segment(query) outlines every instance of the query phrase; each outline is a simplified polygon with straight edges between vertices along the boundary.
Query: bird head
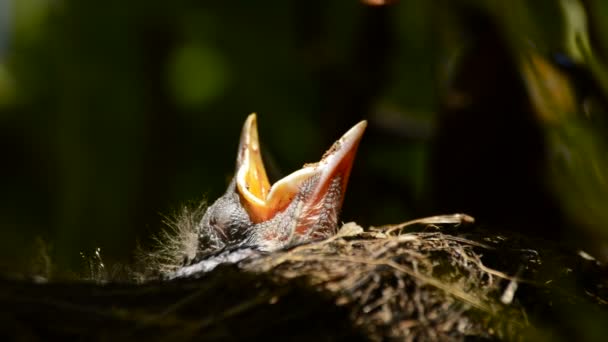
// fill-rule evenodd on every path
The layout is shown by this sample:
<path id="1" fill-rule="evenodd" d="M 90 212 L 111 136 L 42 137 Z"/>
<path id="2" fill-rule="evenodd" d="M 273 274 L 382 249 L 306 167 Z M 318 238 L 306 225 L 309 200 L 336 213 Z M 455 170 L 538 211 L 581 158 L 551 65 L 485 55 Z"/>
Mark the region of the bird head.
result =
<path id="1" fill-rule="evenodd" d="M 258 135 L 256 114 L 250 114 L 243 127 L 237 154 L 236 173 L 225 194 L 214 202 L 207 210 L 198 226 L 199 242 L 199 253 L 206 254 L 227 246 L 242 245 L 254 247 L 266 251 L 272 251 L 295 244 L 329 237 L 336 233 L 339 213 L 342 205 L 347 184 L 359 142 L 367 125 L 366 121 L 361 121 L 344 134 L 323 156 L 319 162 L 308 164 L 271 185 L 268 179 L 262 159 Z"/>

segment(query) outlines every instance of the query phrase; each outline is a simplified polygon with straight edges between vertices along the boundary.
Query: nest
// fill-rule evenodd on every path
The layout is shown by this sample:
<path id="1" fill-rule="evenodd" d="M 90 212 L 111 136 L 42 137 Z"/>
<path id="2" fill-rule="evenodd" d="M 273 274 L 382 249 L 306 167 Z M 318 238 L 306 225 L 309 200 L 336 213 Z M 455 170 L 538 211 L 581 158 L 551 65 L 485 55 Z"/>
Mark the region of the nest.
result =
<path id="1" fill-rule="evenodd" d="M 330 293 L 335 299 L 336 305 L 349 307 L 351 322 L 358 327 L 372 340 L 394 339 L 405 340 L 458 340 L 470 336 L 489 338 L 514 338 L 526 324 L 523 311 L 508 301 L 510 285 L 515 281 L 500 272 L 485 267 L 475 249 L 484 246 L 479 243 L 443 233 L 439 231 L 403 233 L 403 228 L 409 224 L 376 228 L 369 232 L 365 232 L 353 222 L 343 226 L 339 234 L 327 240 L 299 246 L 287 251 L 243 261 L 240 266 L 250 272 L 262 272 L 272 275 L 278 283 L 302 277 L 312 288 Z"/>
<path id="2" fill-rule="evenodd" d="M 195 242 L 193 230 L 201 207 L 194 211 L 184 209 L 174 220 L 173 232 L 160 239 L 162 249 L 143 258 L 145 269 L 131 269 L 127 277 L 115 278 L 104 265 L 98 252 L 91 262 L 89 282 L 55 282 L 0 279 L 0 302 L 5 308 L 5 336 L 21 336 L 24 331 L 36 331 L 42 341 L 50 338 L 112 341 L 217 340 L 285 339 L 302 341 L 317 340 L 413 340 L 420 341 L 480 339 L 519 340 L 539 332 L 537 311 L 545 313 L 561 302 L 585 302 L 566 287 L 549 285 L 571 281 L 572 265 L 566 273 L 560 260 L 547 276 L 540 272 L 541 257 L 538 252 L 495 234 L 479 234 L 475 226 L 459 227 L 473 220 L 465 215 L 440 216 L 365 230 L 353 223 L 347 223 L 331 238 L 267 254 L 256 252 L 235 263 L 225 263 L 210 271 L 171 280 L 161 277 L 179 270 Z M 545 253 L 542 264 L 546 266 L 556 257 Z M 528 323 L 526 311 L 533 316 L 534 327 Z M 549 340 L 558 339 L 561 335 L 554 334 Z"/>
<path id="3" fill-rule="evenodd" d="M 470 216 L 457 214 L 420 219 L 397 225 L 373 227 L 366 231 L 354 223 L 346 223 L 335 237 L 268 254 L 256 254 L 237 263 L 237 268 L 248 273 L 262 275 L 282 286 L 290 286 L 296 281 L 317 292 L 327 295 L 336 306 L 346 308 L 351 322 L 367 339 L 376 340 L 394 339 L 403 340 L 459 340 L 469 337 L 511 339 L 521 335 L 522 330 L 528 326 L 524 310 L 513 302 L 518 279 L 484 266 L 481 254 L 493 248 L 482 243 L 446 233 L 451 228 L 474 222 Z M 204 211 L 204 206 L 194 210 L 185 208 L 172 220 L 167 221 L 173 232 L 159 241 L 161 248 L 146 258 L 149 274 L 169 274 L 183 266 L 184 254 L 178 251 L 191 251 L 194 240 L 193 225 Z M 202 273 L 195 276 L 203 281 L 212 277 Z M 219 268 L 210 273 L 223 272 Z"/>

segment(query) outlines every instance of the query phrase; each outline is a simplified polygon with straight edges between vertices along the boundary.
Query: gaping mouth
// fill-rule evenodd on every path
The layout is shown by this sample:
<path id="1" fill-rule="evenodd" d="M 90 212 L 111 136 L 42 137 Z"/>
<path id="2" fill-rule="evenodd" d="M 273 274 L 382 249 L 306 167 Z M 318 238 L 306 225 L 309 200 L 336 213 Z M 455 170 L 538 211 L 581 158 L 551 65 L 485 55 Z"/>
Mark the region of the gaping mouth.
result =
<path id="1" fill-rule="evenodd" d="M 308 207 L 313 207 L 324 199 L 330 187 L 335 187 L 335 182 L 339 180 L 339 198 L 335 199 L 333 205 L 339 209 L 341 207 L 349 176 L 360 140 L 367 125 L 367 121 L 361 121 L 344 134 L 323 156 L 319 162 L 305 165 L 300 169 L 281 179 L 271 186 L 263 164 L 258 137 L 256 114 L 250 114 L 243 127 L 237 159 L 237 171 L 236 178 L 237 190 L 243 204 L 254 224 L 272 219 L 276 214 L 281 212 L 291 203 L 301 190 L 304 183 L 315 176 L 315 180 L 313 189 L 308 189 L 303 204 Z"/>

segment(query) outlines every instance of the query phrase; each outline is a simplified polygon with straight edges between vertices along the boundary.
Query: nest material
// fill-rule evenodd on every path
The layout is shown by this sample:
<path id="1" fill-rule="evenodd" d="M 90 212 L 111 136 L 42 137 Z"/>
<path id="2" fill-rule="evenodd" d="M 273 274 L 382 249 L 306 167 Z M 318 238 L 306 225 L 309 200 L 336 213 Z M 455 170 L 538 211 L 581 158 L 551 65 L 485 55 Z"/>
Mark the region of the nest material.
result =
<path id="1" fill-rule="evenodd" d="M 511 303 L 517 284 L 516 279 L 483 265 L 481 253 L 491 248 L 478 242 L 445 233 L 439 226 L 453 226 L 473 221 L 467 215 L 445 215 L 365 230 L 354 223 L 345 224 L 337 235 L 328 239 L 246 259 L 233 266 L 252 275 L 261 275 L 275 284 L 288 288 L 302 285 L 346 310 L 353 327 L 369 340 L 461 340 L 468 337 L 499 339 L 515 339 L 528 325 L 523 308 Z M 145 271 L 136 278 L 144 283 L 177 271 L 196 250 L 196 225 L 206 207 L 184 207 L 171 219 L 165 220 L 171 230 L 158 237 L 158 249 L 142 258 Z M 209 273 L 195 275 L 203 285 L 207 282 L 220 283 L 227 268 L 221 267 Z M 233 309 L 227 303 L 224 308 L 220 305 L 213 314 L 222 317 Z M 272 300 L 277 301 L 285 300 L 279 290 Z M 425 228 L 421 231 L 405 231 L 413 226 Z M 249 301 L 258 303 L 254 295 Z M 258 304 L 248 308 L 256 311 Z M 288 310 L 302 310 L 298 306 Z"/>
<path id="2" fill-rule="evenodd" d="M 483 265 L 478 249 L 491 248 L 477 242 L 443 233 L 437 226 L 470 223 L 474 220 L 465 214 L 439 216 L 371 229 L 366 232 L 354 223 L 346 223 L 337 235 L 328 239 L 241 261 L 238 266 L 241 270 L 268 276 L 276 282 L 288 286 L 292 279 L 302 280 L 315 291 L 327 293 L 334 299 L 335 304 L 349 309 L 351 322 L 371 340 L 395 339 L 412 340 L 458 340 L 470 336 L 489 338 L 513 338 L 527 325 L 523 309 L 511 303 L 517 283 L 515 279 Z M 205 207 L 180 210 L 175 220 L 168 221 L 172 232 L 159 240 L 160 250 L 145 259 L 149 271 L 156 275 L 172 273 L 183 265 L 184 250 L 191 254 L 195 224 Z M 415 225 L 425 227 L 423 231 L 406 233 L 404 229 Z"/>
<path id="3" fill-rule="evenodd" d="M 91 260 L 89 282 L 49 282 L 39 277 L 31 281 L 0 279 L 0 304 L 5 308 L 0 329 L 4 336 L 23 337 L 24 333 L 35 332 L 40 339 L 129 341 L 286 339 L 303 341 L 316 340 L 433 340 L 495 339 L 520 340 L 537 332 L 539 321 L 535 311 L 545 314 L 558 304 L 572 312 L 571 302 L 589 303 L 560 284 L 572 281 L 573 262 L 564 263 L 554 255 L 543 251 L 543 269 L 554 260 L 555 266 L 541 272 L 541 256 L 537 251 L 495 234 L 478 234 L 474 226 L 460 228 L 458 224 L 472 221 L 467 215 L 450 215 L 418 220 L 399 225 L 371 228 L 366 232 L 354 223 L 347 224 L 332 238 L 268 254 L 261 253 L 237 263 L 220 265 L 213 271 L 168 281 L 159 281 L 158 277 L 178 269 L 195 244 L 196 219 L 205 208 L 199 207 L 193 211 L 184 208 L 173 221 L 173 233 L 160 238 L 161 251 L 145 257 L 145 269 L 131 269 L 127 277 L 115 278 L 102 263 L 99 253 Z M 534 328 L 529 324 L 521 302 L 534 319 Z M 583 263 L 584 268 L 598 271 L 595 264 Z M 518 276 L 511 277 L 486 265 Z M 555 332 L 549 340 L 555 340 L 562 336 Z M 464 234 L 471 236 L 475 241 L 463 238 Z"/>
<path id="4" fill-rule="evenodd" d="M 336 304 L 349 307 L 351 321 L 373 340 L 393 339 L 406 340 L 459 340 L 469 336 L 488 338 L 513 338 L 526 325 L 522 309 L 499 301 L 509 281 L 506 276 L 483 265 L 480 256 L 474 249 L 479 243 L 437 232 L 403 233 L 399 227 L 385 227 L 366 233 L 354 223 L 347 223 L 337 236 L 320 242 L 299 246 L 289 250 L 242 262 L 241 266 L 245 271 L 270 273 L 279 283 L 296 278 L 304 278 L 309 285 L 320 291 L 327 291 L 334 297 Z"/>
<path id="5" fill-rule="evenodd" d="M 107 278 L 102 284 L 82 282 L 62 283 L 0 281 L 0 304 L 7 309 L 1 316 L 6 323 L 0 329 L 6 336 L 21 337 L 28 331 L 36 332 L 40 340 L 54 339 L 109 340 L 117 341 L 214 340 L 284 339 L 304 341 L 315 340 L 402 340 L 431 341 L 462 340 L 470 337 L 485 339 L 516 339 L 527 325 L 523 309 L 511 302 L 515 280 L 482 265 L 480 252 L 490 247 L 449 234 L 444 230 L 409 232 L 401 231 L 406 225 L 382 227 L 365 232 L 356 224 L 350 223 L 343 226 L 337 235 L 329 239 L 243 260 L 236 264 L 221 265 L 210 272 L 168 281 L 148 278 L 140 284 L 116 283 Z M 177 247 L 164 246 L 165 257 L 157 258 L 155 262 L 173 262 L 177 260 Z M 449 217 L 442 217 L 441 223 L 450 223 Z M 177 267 L 165 264 L 167 270 Z M 176 231 L 182 235 L 188 230 Z M 184 244 L 172 237 L 175 243 Z"/>

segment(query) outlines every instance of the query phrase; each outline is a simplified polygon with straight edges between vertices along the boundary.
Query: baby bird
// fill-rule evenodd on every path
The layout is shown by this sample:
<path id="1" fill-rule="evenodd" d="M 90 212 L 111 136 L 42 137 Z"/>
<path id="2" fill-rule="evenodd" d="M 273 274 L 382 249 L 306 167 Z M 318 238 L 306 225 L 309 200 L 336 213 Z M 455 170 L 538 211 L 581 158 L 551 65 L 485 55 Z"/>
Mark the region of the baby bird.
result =
<path id="1" fill-rule="evenodd" d="M 189 273 L 208 270 L 223 262 L 238 261 L 255 251 L 270 252 L 294 245 L 327 238 L 337 233 L 338 219 L 348 181 L 358 146 L 367 125 L 367 121 L 361 121 L 344 134 L 323 156 L 319 162 L 305 165 L 300 169 L 270 185 L 262 159 L 258 137 L 256 114 L 250 114 L 243 127 L 237 154 L 236 173 L 223 196 L 219 198 L 208 208 L 195 229 L 198 243 L 195 257 L 186 261 L 187 266 L 181 269 L 178 273 L 185 275 Z M 220 253 L 227 250 L 234 251 L 230 253 Z"/>

